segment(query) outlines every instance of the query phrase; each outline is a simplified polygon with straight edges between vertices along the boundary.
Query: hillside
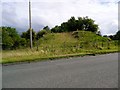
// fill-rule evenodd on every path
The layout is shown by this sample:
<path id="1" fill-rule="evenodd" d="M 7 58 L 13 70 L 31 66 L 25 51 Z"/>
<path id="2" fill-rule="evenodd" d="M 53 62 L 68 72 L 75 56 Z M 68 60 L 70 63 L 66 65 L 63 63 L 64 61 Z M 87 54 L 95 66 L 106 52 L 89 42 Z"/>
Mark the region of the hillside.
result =
<path id="1" fill-rule="evenodd" d="M 108 38 L 99 36 L 92 32 L 88 31 L 74 31 L 76 32 L 58 33 L 49 33 L 44 35 L 39 41 L 38 51 L 37 52 L 37 47 L 34 47 L 31 51 L 29 48 L 25 49 L 19 49 L 15 50 L 3 51 L 2 57 L 3 61 L 1 62 L 5 63 L 27 61 L 40 60 L 49 59 L 65 57 L 74 56 L 79 56 L 87 54 L 100 53 L 113 52 L 118 51 L 117 48 L 117 41 L 108 40 Z"/>
<path id="2" fill-rule="evenodd" d="M 101 36 L 95 34 L 95 33 L 88 31 L 74 31 L 76 32 L 71 33 L 73 32 L 69 33 L 53 33 L 47 34 L 42 38 L 39 40 L 40 44 L 40 48 L 44 49 L 43 50 L 51 49 L 60 50 L 58 51 L 63 50 L 71 50 L 70 53 L 72 50 L 70 49 L 76 49 L 75 53 L 77 51 L 79 52 L 81 50 L 99 50 L 111 48 L 115 48 L 115 43 L 116 45 L 115 41 L 109 41 L 109 39 L 105 37 L 101 37 Z"/>

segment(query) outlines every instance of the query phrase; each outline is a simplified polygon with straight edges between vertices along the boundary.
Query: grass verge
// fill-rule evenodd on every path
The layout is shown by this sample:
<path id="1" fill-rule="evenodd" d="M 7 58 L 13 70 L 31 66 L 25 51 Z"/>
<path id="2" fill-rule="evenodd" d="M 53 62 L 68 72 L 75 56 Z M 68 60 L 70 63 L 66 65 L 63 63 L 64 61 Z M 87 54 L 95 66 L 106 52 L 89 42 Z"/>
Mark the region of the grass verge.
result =
<path id="1" fill-rule="evenodd" d="M 76 57 L 87 56 L 92 56 L 90 55 L 94 56 L 98 54 L 105 54 L 112 53 L 116 53 L 119 51 L 115 50 L 100 50 L 93 52 L 94 51 L 89 52 L 79 53 L 67 54 L 63 55 L 59 55 L 49 56 L 51 55 L 40 57 L 41 56 L 37 56 L 33 57 L 34 56 L 30 57 L 32 56 L 20 58 L 22 57 L 19 58 L 17 57 L 19 59 L 13 58 L 12 60 L 12 58 L 4 60 L 3 59 L 1 63 L 4 65 L 15 64 L 26 63 L 24 62 L 28 63 L 32 62 L 35 61 L 33 62 L 39 61 L 52 60 L 54 60 L 64 58 Z"/>

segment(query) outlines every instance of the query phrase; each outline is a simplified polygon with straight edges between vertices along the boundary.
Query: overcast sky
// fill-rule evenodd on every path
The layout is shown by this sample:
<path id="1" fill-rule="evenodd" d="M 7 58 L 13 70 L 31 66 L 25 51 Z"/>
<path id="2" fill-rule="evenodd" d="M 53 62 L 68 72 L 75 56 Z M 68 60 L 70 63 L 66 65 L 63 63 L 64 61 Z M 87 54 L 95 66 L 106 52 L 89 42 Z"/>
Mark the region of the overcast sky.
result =
<path id="1" fill-rule="evenodd" d="M 88 17 L 93 19 L 99 26 L 99 28 L 102 34 L 105 35 L 115 34 L 118 30 L 118 1 L 120 0 L 58 0 L 31 0 L 32 4 L 32 28 L 36 31 L 38 31 L 42 29 L 43 27 L 48 25 L 51 28 L 55 26 L 55 25 L 59 25 L 63 22 L 66 22 L 72 16 L 79 17 L 83 17 L 88 16 Z M 3 26 L 8 26 L 15 27 L 19 33 L 27 30 L 29 26 L 27 25 L 29 24 L 28 21 L 28 0 L 2 0 L 2 3 L 0 7 L 2 6 L 2 16 L 1 18 L 0 16 L 0 21 L 2 17 L 2 27 Z"/>

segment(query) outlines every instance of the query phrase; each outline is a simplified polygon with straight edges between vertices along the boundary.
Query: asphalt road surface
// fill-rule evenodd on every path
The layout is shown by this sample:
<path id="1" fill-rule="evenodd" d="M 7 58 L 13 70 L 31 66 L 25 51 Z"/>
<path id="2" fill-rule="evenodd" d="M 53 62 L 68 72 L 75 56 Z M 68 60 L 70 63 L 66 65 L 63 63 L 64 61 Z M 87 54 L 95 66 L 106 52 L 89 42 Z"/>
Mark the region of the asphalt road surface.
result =
<path id="1" fill-rule="evenodd" d="M 116 53 L 112 54 L 100 55 L 92 56 L 78 57 L 76 58 L 62 59 L 50 61 L 38 62 L 34 62 L 27 64 L 28 63 L 13 65 L 3 66 L 3 88 L 118 88 L 118 54 Z"/>

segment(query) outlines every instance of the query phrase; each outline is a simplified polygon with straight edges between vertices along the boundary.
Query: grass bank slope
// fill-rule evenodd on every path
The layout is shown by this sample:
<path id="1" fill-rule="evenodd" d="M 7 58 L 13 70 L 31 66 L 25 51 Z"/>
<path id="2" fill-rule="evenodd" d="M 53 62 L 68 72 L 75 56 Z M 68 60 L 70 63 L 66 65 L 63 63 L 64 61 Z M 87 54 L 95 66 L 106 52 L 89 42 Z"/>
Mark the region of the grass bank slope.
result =
<path id="1" fill-rule="evenodd" d="M 37 47 L 34 47 L 31 51 L 29 48 L 23 49 L 13 50 L 7 51 L 3 51 L 2 54 L 2 62 L 0 63 L 11 63 L 16 62 L 33 61 L 44 60 L 58 58 L 70 57 L 77 56 L 82 56 L 88 54 L 86 55 L 95 54 L 108 53 L 113 52 L 117 52 L 118 50 L 118 48 L 117 41 L 113 41 L 108 39 L 109 38 L 99 36 L 91 32 L 85 31 L 75 31 L 77 32 L 65 33 L 49 33 L 45 35 L 44 36 L 44 37 L 39 40 L 39 43 L 38 50 L 37 52 Z"/>

